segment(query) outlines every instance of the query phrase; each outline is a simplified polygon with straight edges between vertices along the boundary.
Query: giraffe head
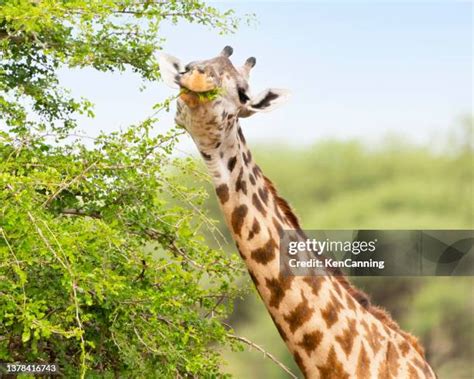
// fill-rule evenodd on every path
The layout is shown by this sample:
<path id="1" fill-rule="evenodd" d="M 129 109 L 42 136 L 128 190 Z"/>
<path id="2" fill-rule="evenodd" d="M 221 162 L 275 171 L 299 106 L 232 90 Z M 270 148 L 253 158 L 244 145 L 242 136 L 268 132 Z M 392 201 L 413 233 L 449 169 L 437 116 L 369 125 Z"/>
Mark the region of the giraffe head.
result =
<path id="1" fill-rule="evenodd" d="M 235 124 L 238 118 L 247 117 L 258 112 L 266 112 L 281 104 L 288 96 L 288 91 L 280 89 L 268 89 L 255 96 L 251 94 L 248 81 L 250 71 L 256 63 L 256 59 L 252 57 L 248 58 L 242 67 L 236 69 L 229 58 L 234 50 L 227 45 L 218 56 L 211 59 L 191 62 L 185 65 L 178 59 L 166 54 L 162 54 L 159 59 L 160 68 L 162 77 L 167 84 L 175 88 L 180 88 L 180 92 L 175 120 L 177 124 L 186 128 L 200 148 L 207 149 L 218 146 L 230 137 L 235 136 L 236 131 Z"/>

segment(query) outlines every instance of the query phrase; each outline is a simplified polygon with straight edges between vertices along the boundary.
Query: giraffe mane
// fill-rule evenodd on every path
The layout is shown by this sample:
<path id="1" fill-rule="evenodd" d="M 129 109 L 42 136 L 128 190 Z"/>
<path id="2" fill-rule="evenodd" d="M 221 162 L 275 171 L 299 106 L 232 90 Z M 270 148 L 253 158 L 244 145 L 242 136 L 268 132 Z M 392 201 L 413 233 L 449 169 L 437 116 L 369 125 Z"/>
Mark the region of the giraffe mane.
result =
<path id="1" fill-rule="evenodd" d="M 295 229 L 300 230 L 301 228 L 297 217 L 289 204 L 286 200 L 279 196 L 275 187 L 273 183 L 264 175 L 264 181 L 266 186 L 272 194 L 281 211 L 282 211 L 287 219 Z"/>
<path id="2" fill-rule="evenodd" d="M 424 350 L 417 338 L 409 333 L 402 330 L 397 323 L 385 309 L 379 306 L 372 305 L 369 296 L 363 291 L 354 286 L 347 278 L 343 272 L 338 268 L 331 268 L 330 273 L 345 290 L 362 306 L 384 325 L 403 336 L 407 341 L 422 357 L 426 356 Z M 263 176 L 265 184 L 268 189 L 273 196 L 277 204 L 291 225 L 297 230 L 302 233 L 301 227 L 298 218 L 289 204 L 284 198 L 280 197 L 272 181 L 265 176 Z"/>

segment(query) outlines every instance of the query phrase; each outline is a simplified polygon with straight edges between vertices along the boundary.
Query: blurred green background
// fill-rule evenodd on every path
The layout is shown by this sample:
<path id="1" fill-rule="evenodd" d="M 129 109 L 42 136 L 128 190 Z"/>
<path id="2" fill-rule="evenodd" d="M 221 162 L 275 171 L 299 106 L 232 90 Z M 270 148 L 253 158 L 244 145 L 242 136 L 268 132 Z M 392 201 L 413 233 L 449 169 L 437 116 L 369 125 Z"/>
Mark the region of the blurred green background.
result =
<path id="1" fill-rule="evenodd" d="M 289 200 L 306 229 L 342 228 L 355 229 L 460 229 L 473 227 L 473 139 L 472 118 L 467 117 L 456 125 L 440 144 L 423 146 L 410 144 L 401 137 L 391 136 L 376 144 L 369 144 L 359 141 L 346 141 L 326 140 L 302 149 L 285 146 L 250 146 L 257 162 L 268 177 L 275 183 L 279 193 Z M 351 280 L 367 292 L 374 303 L 385 306 L 401 326 L 421 339 L 428 359 L 441 379 L 474 378 L 473 362 L 474 354 L 474 280 L 470 277 L 436 277 L 364 278 L 358 277 Z M 236 303 L 234 313 L 228 322 L 234 327 L 236 334 L 248 338 L 276 357 L 296 374 L 301 376 L 281 340 L 256 292 L 253 288 L 247 296 Z M 287 374 L 259 351 L 247 348 L 242 352 L 223 352 L 228 363 L 226 370 L 238 378 L 288 378 Z M 220 228 L 227 237 L 227 249 L 234 252 L 234 246 L 224 224 L 211 187 L 208 205 L 213 217 L 221 221 Z M 245 276 L 241 283 L 252 288 Z"/>

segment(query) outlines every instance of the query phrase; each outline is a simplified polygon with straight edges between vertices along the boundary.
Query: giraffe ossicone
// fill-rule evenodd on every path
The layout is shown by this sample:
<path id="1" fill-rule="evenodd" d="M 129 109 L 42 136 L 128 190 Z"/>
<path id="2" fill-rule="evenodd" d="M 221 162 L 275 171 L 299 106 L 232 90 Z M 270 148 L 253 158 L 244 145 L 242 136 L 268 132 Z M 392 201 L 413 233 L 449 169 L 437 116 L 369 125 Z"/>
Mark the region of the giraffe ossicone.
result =
<path id="1" fill-rule="evenodd" d="M 288 99 L 288 91 L 280 89 L 268 89 L 255 96 L 251 93 L 248 81 L 250 72 L 257 60 L 251 56 L 239 69 L 229 59 L 234 49 L 227 46 L 214 58 L 183 64 L 176 58 L 162 53 L 159 60 L 162 79 L 168 84 L 182 89 L 177 102 L 176 123 L 184 127 L 192 137 L 204 160 L 212 177 L 219 203 L 238 250 L 248 268 L 249 274 L 283 340 L 306 378 L 338 379 L 351 378 L 365 379 L 378 378 L 435 378 L 434 372 L 426 361 L 421 347 L 413 336 L 401 330 L 386 312 L 370 303 L 367 296 L 353 287 L 345 277 L 330 272 L 322 276 L 286 276 L 279 271 L 280 237 L 283 230 L 295 231 L 296 239 L 303 235 L 297 218 L 288 203 L 279 196 L 274 186 L 255 163 L 246 143 L 239 120 L 259 112 L 270 111 Z M 211 90 L 214 96 L 205 96 Z"/>

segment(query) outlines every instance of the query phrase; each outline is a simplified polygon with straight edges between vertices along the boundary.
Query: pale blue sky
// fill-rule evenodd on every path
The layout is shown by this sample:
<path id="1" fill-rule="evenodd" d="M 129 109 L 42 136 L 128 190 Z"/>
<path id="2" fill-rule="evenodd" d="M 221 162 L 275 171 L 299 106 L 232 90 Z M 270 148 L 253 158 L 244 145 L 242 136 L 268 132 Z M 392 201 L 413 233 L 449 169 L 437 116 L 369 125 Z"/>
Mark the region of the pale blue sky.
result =
<path id="1" fill-rule="evenodd" d="M 233 61 L 239 65 L 249 56 L 256 56 L 257 64 L 252 72 L 251 85 L 254 93 L 271 86 L 291 89 L 293 95 L 288 103 L 272 113 L 258 115 L 242 121 L 244 131 L 252 143 L 275 141 L 294 144 L 306 144 L 330 137 L 345 139 L 353 137 L 376 141 L 388 134 L 398 133 L 413 141 L 425 143 L 437 138 L 454 125 L 458 117 L 472 112 L 473 30 L 472 26 L 473 6 L 471 2 L 448 1 L 428 2 L 360 2 L 275 2 L 228 2 L 240 14 L 255 12 L 259 23 L 250 27 L 242 25 L 235 35 L 220 36 L 204 27 L 186 24 L 162 27 L 162 35 L 168 39 L 163 50 L 186 61 L 208 58 L 216 55 L 227 43 L 234 47 Z M 82 129 L 92 136 L 99 129 L 110 131 L 140 120 L 151 113 L 151 105 L 174 93 L 161 82 L 150 84 L 145 92 L 139 92 L 141 80 L 134 74 L 106 74 L 85 70 L 62 73 L 63 82 L 78 95 L 84 96 L 96 103 L 96 120 L 82 122 Z M 164 130 L 173 124 L 174 108 L 169 115 L 163 115 L 159 128 Z M 189 141 L 184 141 L 181 148 L 194 153 Z"/>

